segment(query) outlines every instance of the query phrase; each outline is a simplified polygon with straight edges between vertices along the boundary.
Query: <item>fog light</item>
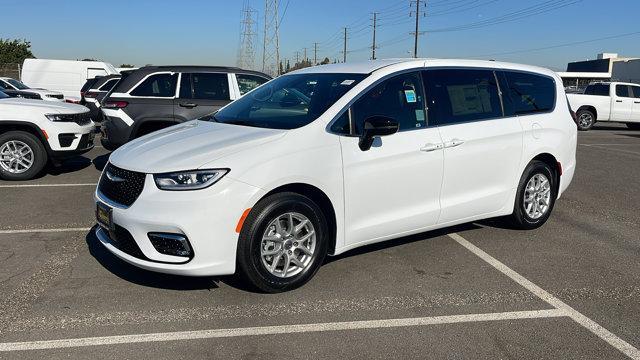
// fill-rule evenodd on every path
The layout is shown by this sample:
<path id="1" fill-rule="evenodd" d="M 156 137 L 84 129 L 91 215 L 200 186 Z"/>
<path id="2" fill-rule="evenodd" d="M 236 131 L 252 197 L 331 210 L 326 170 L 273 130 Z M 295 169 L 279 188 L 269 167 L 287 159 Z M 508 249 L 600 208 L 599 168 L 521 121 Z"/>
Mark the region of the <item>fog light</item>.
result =
<path id="1" fill-rule="evenodd" d="M 177 234 L 157 233 L 149 233 L 148 236 L 152 244 L 157 251 L 163 254 L 167 255 L 185 257 L 192 257 L 192 251 L 186 236 Z"/>

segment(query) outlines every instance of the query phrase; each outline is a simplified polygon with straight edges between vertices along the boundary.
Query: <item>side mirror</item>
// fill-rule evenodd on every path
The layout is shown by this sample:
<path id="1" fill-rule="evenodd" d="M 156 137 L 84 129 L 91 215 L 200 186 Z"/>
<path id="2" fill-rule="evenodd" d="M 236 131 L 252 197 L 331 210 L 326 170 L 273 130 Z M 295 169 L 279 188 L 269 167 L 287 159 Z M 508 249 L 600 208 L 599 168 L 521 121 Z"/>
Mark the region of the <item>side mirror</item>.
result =
<path id="1" fill-rule="evenodd" d="M 375 137 L 385 136 L 395 134 L 399 128 L 398 122 L 392 118 L 384 116 L 372 116 L 364 120 L 364 126 L 362 135 L 360 137 L 359 146 L 362 151 L 366 151 L 370 149 L 373 143 Z"/>

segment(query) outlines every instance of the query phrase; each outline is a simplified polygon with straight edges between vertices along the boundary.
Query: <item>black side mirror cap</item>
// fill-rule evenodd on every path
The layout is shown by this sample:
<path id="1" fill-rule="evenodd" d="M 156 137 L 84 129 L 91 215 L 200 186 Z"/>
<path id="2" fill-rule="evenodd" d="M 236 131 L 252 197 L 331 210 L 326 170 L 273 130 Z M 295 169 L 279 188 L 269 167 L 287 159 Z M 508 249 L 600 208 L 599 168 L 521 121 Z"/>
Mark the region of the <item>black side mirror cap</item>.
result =
<path id="1" fill-rule="evenodd" d="M 394 134 L 399 131 L 399 123 L 394 119 L 389 117 L 376 115 L 365 119 L 364 124 L 363 131 L 359 141 L 359 146 L 362 151 L 366 151 L 370 149 L 373 143 L 374 137 L 386 136 Z"/>

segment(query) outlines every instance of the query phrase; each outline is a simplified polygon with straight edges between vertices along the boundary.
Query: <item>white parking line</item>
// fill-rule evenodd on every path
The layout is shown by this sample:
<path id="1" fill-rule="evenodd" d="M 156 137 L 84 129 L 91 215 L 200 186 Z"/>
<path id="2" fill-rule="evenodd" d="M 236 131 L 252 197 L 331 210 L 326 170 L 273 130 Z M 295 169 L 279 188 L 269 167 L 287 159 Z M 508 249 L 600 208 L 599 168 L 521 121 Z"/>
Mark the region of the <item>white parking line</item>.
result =
<path id="1" fill-rule="evenodd" d="M 0 230 L 0 234 L 15 234 L 36 233 L 50 233 L 73 232 L 84 232 L 89 231 L 93 228 L 89 227 L 84 227 L 80 228 L 59 228 L 27 229 L 4 230 Z"/>
<path id="2" fill-rule="evenodd" d="M 579 144 L 582 146 L 586 146 L 591 148 L 598 149 L 611 152 L 621 153 L 633 155 L 640 155 L 640 152 L 630 151 L 628 150 L 616 149 L 603 146 L 586 144 Z"/>
<path id="3" fill-rule="evenodd" d="M 563 311 L 556 309 L 512 312 L 445 316 L 357 321 L 272 326 L 186 331 L 161 333 L 141 334 L 96 337 L 24 342 L 0 343 L 0 352 L 52 349 L 106 345 L 173 341 L 254 336 L 282 334 L 337 331 L 405 327 L 448 324 L 526 319 L 561 317 L 566 316 Z"/>
<path id="4" fill-rule="evenodd" d="M 450 237 L 464 247 L 505 275 L 537 296 L 555 308 L 560 310 L 566 315 L 632 359 L 640 359 L 640 351 L 636 348 L 568 305 L 559 299 L 530 281 L 488 254 L 465 239 L 457 233 L 451 233 Z"/>
<path id="5" fill-rule="evenodd" d="M 0 185 L 0 188 L 26 188 L 47 187 L 79 187 L 96 186 L 99 184 L 95 183 L 80 183 L 78 184 L 26 184 L 4 185 Z"/>

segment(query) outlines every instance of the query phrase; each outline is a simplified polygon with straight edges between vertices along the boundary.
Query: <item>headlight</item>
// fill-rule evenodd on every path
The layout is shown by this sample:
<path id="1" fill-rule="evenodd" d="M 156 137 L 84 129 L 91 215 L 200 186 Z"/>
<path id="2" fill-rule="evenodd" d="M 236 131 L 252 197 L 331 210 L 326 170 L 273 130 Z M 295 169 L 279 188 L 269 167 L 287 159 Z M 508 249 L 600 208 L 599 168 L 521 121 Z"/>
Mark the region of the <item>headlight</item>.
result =
<path id="1" fill-rule="evenodd" d="M 176 172 L 172 173 L 156 174 L 154 176 L 155 183 L 159 189 L 173 191 L 196 190 L 206 188 L 214 184 L 230 171 L 228 169 L 213 169 L 209 170 L 199 170 Z"/>
<path id="2" fill-rule="evenodd" d="M 62 114 L 46 114 L 45 115 L 49 120 L 54 121 L 66 121 Z"/>

